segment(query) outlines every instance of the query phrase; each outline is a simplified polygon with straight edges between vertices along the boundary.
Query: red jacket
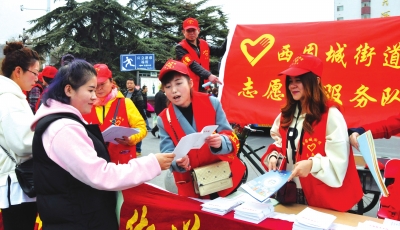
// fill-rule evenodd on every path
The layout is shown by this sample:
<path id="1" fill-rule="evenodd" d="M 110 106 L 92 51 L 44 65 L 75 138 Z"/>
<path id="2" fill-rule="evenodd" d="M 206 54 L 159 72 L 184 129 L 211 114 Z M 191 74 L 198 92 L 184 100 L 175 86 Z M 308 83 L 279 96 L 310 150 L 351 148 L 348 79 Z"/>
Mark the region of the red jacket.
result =
<path id="1" fill-rule="evenodd" d="M 371 130 L 374 139 L 380 138 L 384 138 L 388 139 L 392 136 L 398 134 L 400 134 L 400 114 L 396 115 L 398 116 L 392 116 L 385 120 L 380 121 L 372 123 L 365 125 L 361 126 L 366 130 Z"/>

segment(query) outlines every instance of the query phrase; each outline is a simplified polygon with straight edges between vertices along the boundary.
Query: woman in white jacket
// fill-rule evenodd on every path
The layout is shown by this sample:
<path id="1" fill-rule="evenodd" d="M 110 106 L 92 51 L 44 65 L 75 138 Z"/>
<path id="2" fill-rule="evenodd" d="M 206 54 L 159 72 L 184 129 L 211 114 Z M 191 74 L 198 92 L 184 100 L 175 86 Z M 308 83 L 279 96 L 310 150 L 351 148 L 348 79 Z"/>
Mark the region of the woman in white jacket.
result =
<path id="1" fill-rule="evenodd" d="M 2 63 L 0 79 L 0 144 L 2 148 L 0 148 L 0 207 L 3 218 L 3 224 L 5 230 L 13 229 L 30 230 L 34 228 L 37 211 L 36 204 L 36 198 L 29 198 L 22 190 L 15 174 L 15 163 L 6 153 L 3 148 L 19 163 L 23 162 L 32 157 L 32 145 L 33 133 L 30 129 L 30 125 L 33 120 L 33 114 L 26 99 L 26 95 L 22 91 L 30 91 L 33 87 L 38 79 L 39 67 L 39 56 L 35 51 L 23 46 L 22 42 L 11 42 L 6 45 L 4 49 L 5 58 Z"/>

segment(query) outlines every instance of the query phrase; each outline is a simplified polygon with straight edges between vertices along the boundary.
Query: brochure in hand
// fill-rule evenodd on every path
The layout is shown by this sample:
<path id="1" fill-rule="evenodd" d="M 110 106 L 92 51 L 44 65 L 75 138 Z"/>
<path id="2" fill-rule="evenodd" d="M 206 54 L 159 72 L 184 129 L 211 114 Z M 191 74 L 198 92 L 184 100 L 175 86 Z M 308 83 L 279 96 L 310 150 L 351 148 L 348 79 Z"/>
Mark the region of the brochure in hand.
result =
<path id="1" fill-rule="evenodd" d="M 383 195 L 383 196 L 387 197 L 389 193 L 388 192 L 387 188 L 384 183 L 378 164 L 373 137 L 370 129 L 363 134 L 358 137 L 359 148 L 362 155 L 378 187 Z"/>
<path id="2" fill-rule="evenodd" d="M 130 128 L 126 127 L 112 125 L 102 132 L 102 136 L 103 136 L 105 142 L 110 142 L 116 144 L 118 144 L 119 143 L 114 140 L 117 138 L 121 138 L 121 140 L 123 136 L 125 136 L 129 137 L 134 134 L 139 133 L 139 130 L 134 128 Z"/>
<path id="3" fill-rule="evenodd" d="M 204 145 L 205 141 L 205 139 L 213 133 L 218 127 L 218 125 L 210 125 L 204 127 L 201 132 L 192 133 L 187 135 L 180 139 L 179 143 L 178 143 L 173 152 L 176 155 L 174 159 L 175 160 L 179 159 L 187 155 L 190 150 L 193 149 L 199 149 Z"/>
<path id="4" fill-rule="evenodd" d="M 287 171 L 281 170 L 283 171 L 272 171 L 272 170 L 246 183 L 241 185 L 241 189 L 242 188 L 248 193 L 259 201 L 263 202 L 280 189 L 287 181 L 291 173 Z"/>

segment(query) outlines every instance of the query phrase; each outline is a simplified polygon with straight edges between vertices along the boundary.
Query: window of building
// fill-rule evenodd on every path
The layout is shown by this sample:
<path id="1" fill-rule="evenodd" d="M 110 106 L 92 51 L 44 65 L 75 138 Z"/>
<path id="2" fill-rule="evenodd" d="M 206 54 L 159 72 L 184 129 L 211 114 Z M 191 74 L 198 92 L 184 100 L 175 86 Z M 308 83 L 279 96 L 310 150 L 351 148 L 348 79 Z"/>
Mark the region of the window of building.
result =
<path id="1" fill-rule="evenodd" d="M 337 6 L 337 11 L 343 11 L 343 5 L 339 6 Z"/>
<path id="2" fill-rule="evenodd" d="M 338 16 L 337 21 L 341 20 L 345 20 L 344 19 L 343 17 L 339 17 Z"/>
<path id="3" fill-rule="evenodd" d="M 362 5 L 362 7 L 370 7 L 370 2 L 363 2 Z"/>

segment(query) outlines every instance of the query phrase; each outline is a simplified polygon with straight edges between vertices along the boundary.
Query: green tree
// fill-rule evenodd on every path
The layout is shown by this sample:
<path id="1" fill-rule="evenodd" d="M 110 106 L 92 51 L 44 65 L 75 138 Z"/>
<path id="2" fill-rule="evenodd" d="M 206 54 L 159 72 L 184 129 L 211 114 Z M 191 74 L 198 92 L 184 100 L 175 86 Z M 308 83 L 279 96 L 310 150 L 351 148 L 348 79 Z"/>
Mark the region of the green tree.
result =
<path id="1" fill-rule="evenodd" d="M 39 18 L 32 21 L 35 25 L 27 31 L 31 33 L 43 30 L 47 32 L 34 40 L 34 49 L 42 53 L 48 52 L 52 51 L 52 55 L 59 60 L 62 55 L 66 53 L 70 53 L 79 58 L 83 58 L 92 63 L 106 63 L 113 72 L 115 77 L 118 78 L 129 74 L 119 72 L 119 60 L 120 54 L 128 53 L 134 49 L 139 40 L 136 31 L 143 27 L 140 22 L 129 16 L 134 13 L 132 9 L 121 5 L 115 0 L 96 0 L 78 3 L 74 0 L 68 0 L 66 5 L 55 9 L 47 14 Z"/>
<path id="2" fill-rule="evenodd" d="M 117 0 L 95 0 L 79 3 L 74 0 L 66 0 L 65 6 L 59 7 L 43 16 L 31 21 L 35 25 L 26 32 L 33 34 L 42 31 L 46 32 L 33 40 L 33 48 L 40 53 L 51 52 L 53 58 L 59 60 L 61 56 L 67 53 L 73 54 L 75 57 L 82 58 L 92 63 L 105 63 L 110 67 L 117 82 L 121 85 L 125 85 L 125 79 L 129 77 L 130 72 L 119 72 L 120 55 L 131 53 L 154 53 L 156 58 L 156 68 L 160 69 L 167 59 L 175 57 L 174 47 L 183 37 L 181 33 L 181 24 L 186 17 L 196 17 L 201 25 L 201 31 L 200 35 L 212 44 L 220 44 L 226 36 L 228 31 L 226 27 L 226 16 L 219 7 L 202 7 L 208 0 L 203 0 L 196 3 L 190 3 L 183 0 L 132 0 L 125 6 L 120 5 Z M 211 66 L 215 69 L 216 60 L 212 59 Z"/>
<path id="3" fill-rule="evenodd" d="M 175 58 L 175 45 L 183 39 L 182 28 L 182 22 L 189 17 L 193 17 L 198 20 L 201 28 L 199 37 L 205 39 L 210 43 L 216 45 L 220 45 L 226 37 L 228 33 L 228 29 L 226 25 L 227 21 L 226 15 L 219 6 L 205 6 L 209 0 L 203 0 L 193 3 L 183 0 L 129 0 L 128 5 L 137 13 L 133 16 L 142 23 L 146 27 L 140 32 L 141 41 L 152 46 L 146 46 L 148 52 L 156 54 L 157 61 L 156 65 L 159 70 L 168 58 Z M 213 56 L 210 63 L 213 73 L 217 72 L 218 59 Z"/>

